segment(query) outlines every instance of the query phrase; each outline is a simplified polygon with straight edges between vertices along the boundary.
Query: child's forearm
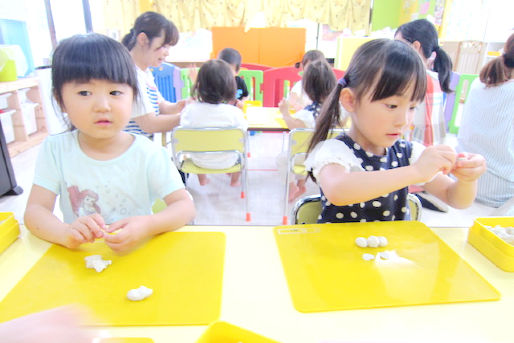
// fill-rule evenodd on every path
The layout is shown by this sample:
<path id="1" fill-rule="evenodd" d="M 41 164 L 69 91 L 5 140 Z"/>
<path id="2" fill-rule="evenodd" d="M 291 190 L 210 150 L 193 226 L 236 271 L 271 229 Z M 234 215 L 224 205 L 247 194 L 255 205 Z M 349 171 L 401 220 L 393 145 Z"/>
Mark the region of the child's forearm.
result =
<path id="1" fill-rule="evenodd" d="M 147 230 L 147 236 L 153 236 L 162 233 L 178 229 L 191 222 L 195 215 L 195 208 L 192 200 L 188 198 L 186 199 L 182 199 L 174 202 L 160 212 L 150 216 L 150 221 Z"/>
<path id="2" fill-rule="evenodd" d="M 38 205 L 28 205 L 24 217 L 24 224 L 31 232 L 33 234 L 41 239 L 67 247 L 70 233 L 70 229 L 68 224 L 64 223 L 45 207 Z"/>
<path id="3" fill-rule="evenodd" d="M 477 181 L 464 181 L 457 179 L 448 187 L 447 194 L 447 203 L 454 208 L 461 209 L 469 207 L 473 202 L 476 196 L 477 190 Z"/>
<path id="4" fill-rule="evenodd" d="M 180 114 L 173 114 L 161 115 L 157 116 L 153 113 L 149 113 L 149 114 L 135 118 L 134 120 L 140 127 L 143 131 L 150 133 L 171 131 L 175 127 L 179 125 L 180 121 Z"/>
<path id="5" fill-rule="evenodd" d="M 291 130 L 297 128 L 305 128 L 306 126 L 304 122 L 298 119 L 292 117 L 289 113 L 285 114 L 283 112 L 283 118 L 286 123 L 288 128 Z"/>
<path id="6" fill-rule="evenodd" d="M 348 172 L 341 166 L 336 164 L 332 164 L 324 167 L 321 171 L 319 177 L 320 185 L 325 195 L 330 202 L 337 206 L 341 206 L 368 201 L 370 200 L 397 190 L 422 181 L 415 169 L 410 166 L 378 171 Z"/>

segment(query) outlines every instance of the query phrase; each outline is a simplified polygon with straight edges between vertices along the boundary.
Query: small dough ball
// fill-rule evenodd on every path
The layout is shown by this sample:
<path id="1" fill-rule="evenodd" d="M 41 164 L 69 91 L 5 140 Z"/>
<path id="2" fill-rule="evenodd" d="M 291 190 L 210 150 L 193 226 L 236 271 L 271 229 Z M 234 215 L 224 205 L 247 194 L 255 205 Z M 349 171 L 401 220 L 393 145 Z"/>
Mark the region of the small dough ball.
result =
<path id="1" fill-rule="evenodd" d="M 379 246 L 382 247 L 383 247 L 387 246 L 388 242 L 387 238 L 383 236 L 379 236 L 378 238 L 379 242 Z"/>
<path id="2" fill-rule="evenodd" d="M 373 254 L 365 253 L 362 256 L 363 260 L 368 261 L 372 260 L 376 257 Z"/>
<path id="3" fill-rule="evenodd" d="M 368 247 L 375 248 L 379 246 L 379 241 L 378 237 L 374 236 L 369 236 L 367 240 L 367 243 Z"/>
<path id="4" fill-rule="evenodd" d="M 355 240 L 356 245 L 362 248 L 368 247 L 367 246 L 368 244 L 366 238 L 362 237 L 357 237 Z"/>
<path id="5" fill-rule="evenodd" d="M 127 298 L 132 301 L 140 301 L 148 297 L 153 294 L 153 290 L 144 286 L 140 286 L 139 288 L 129 290 L 127 294 Z"/>

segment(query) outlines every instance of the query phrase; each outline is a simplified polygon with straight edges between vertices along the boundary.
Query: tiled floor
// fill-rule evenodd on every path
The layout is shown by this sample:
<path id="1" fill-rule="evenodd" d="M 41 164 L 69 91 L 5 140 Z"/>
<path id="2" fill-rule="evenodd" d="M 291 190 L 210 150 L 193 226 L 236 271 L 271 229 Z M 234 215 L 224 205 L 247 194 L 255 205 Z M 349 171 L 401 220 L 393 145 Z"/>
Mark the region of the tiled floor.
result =
<path id="1" fill-rule="evenodd" d="M 249 209 L 251 213 L 251 222 L 245 222 L 244 203 L 240 196 L 240 189 L 229 186 L 229 177 L 224 174 L 209 175 L 210 183 L 204 186 L 200 186 L 196 176 L 190 176 L 187 185 L 194 198 L 197 209 L 196 225 L 280 225 L 282 221 L 284 197 L 285 171 L 277 166 L 276 159 L 278 154 L 285 149 L 286 140 L 283 133 L 273 133 L 259 132 L 250 137 L 250 145 L 251 157 L 249 161 L 248 192 Z M 0 196 L 0 212 L 14 212 L 17 219 L 22 221 L 24 209 L 31 185 L 35 161 L 40 147 L 35 147 L 12 158 L 12 162 L 18 184 L 24 189 L 23 195 L 15 196 Z M 420 220 L 429 226 L 439 227 L 470 226 L 474 218 L 489 215 L 494 209 L 475 202 L 470 208 L 463 210 L 450 209 L 448 213 L 440 213 L 424 209 Z M 307 194 L 318 193 L 318 187 L 309 180 Z"/>

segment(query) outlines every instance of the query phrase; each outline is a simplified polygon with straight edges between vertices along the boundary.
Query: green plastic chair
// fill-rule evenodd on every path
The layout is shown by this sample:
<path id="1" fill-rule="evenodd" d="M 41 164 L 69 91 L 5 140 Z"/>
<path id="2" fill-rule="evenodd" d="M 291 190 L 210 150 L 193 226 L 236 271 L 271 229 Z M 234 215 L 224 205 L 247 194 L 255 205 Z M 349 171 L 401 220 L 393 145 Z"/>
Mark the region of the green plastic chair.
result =
<path id="1" fill-rule="evenodd" d="M 464 104 L 470 91 L 472 82 L 479 76 L 475 74 L 460 74 L 459 81 L 455 90 L 455 97 L 453 109 L 452 116 L 448 125 L 449 131 L 450 133 L 457 134 L 460 128 L 456 125 L 456 120 L 459 104 L 462 99 Z M 463 87 L 466 85 L 466 88 Z"/>
<path id="2" fill-rule="evenodd" d="M 262 102 L 263 98 L 262 89 L 261 91 L 261 86 L 263 82 L 263 70 L 240 70 L 239 75 L 244 80 L 249 92 L 249 100 L 253 100 L 252 101 L 256 100 Z"/>
<path id="3" fill-rule="evenodd" d="M 193 82 L 191 79 L 189 73 L 190 75 L 191 68 L 182 68 L 180 71 L 180 75 L 181 79 L 183 82 L 182 95 L 182 99 L 186 99 L 190 97 L 193 86 Z M 200 68 L 196 68 L 197 72 Z"/>

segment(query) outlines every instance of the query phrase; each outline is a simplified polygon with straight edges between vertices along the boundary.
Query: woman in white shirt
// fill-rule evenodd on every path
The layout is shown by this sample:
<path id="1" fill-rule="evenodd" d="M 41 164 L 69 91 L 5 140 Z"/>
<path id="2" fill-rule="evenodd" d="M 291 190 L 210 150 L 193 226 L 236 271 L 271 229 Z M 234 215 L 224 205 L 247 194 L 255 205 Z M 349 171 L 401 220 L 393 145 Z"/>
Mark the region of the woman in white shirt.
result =
<path id="1" fill-rule="evenodd" d="M 485 157 L 488 165 L 486 173 L 482 175 L 478 181 L 477 201 L 493 207 L 504 206 L 498 215 L 514 215 L 514 82 L 513 78 L 514 58 L 514 34 L 512 34 L 507 41 L 504 48 L 504 54 L 491 61 L 482 68 L 479 79 L 474 82 L 463 111 L 461 124 L 458 135 L 458 150 L 479 153 Z"/>

